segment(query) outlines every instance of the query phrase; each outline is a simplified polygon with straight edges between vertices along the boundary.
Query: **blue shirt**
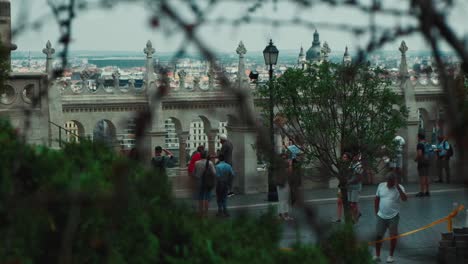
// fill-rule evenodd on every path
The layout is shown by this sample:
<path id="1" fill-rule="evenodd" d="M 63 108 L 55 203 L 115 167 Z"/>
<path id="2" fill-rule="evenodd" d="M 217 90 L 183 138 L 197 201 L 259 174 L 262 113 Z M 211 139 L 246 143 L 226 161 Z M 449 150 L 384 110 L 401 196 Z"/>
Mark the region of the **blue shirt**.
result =
<path id="1" fill-rule="evenodd" d="M 291 145 L 287 147 L 287 148 L 290 153 L 289 159 L 296 159 L 297 155 L 301 153 L 301 150 L 295 145 Z"/>
<path id="2" fill-rule="evenodd" d="M 224 181 L 228 181 L 230 178 L 234 176 L 234 173 L 232 169 L 231 165 L 230 165 L 224 161 L 221 161 L 215 166 L 216 170 L 216 175 L 218 180 Z"/>
<path id="3" fill-rule="evenodd" d="M 447 154 L 447 150 L 449 149 L 449 145 L 447 141 L 445 140 L 441 142 L 437 145 L 437 149 L 439 150 L 438 156 L 441 157 L 446 156 Z"/>

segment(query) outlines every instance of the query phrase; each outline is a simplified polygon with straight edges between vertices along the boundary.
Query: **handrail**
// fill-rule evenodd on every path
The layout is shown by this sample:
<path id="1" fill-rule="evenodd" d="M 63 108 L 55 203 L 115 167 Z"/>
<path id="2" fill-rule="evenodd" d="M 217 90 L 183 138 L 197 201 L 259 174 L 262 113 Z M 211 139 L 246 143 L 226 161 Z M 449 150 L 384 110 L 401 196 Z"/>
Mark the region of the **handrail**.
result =
<path id="1" fill-rule="evenodd" d="M 72 131 L 65 128 L 49 120 L 48 122 L 53 125 L 59 128 L 59 147 L 61 147 L 62 143 L 61 135 L 61 131 L 63 130 L 76 137 L 81 140 L 81 139 L 85 139 L 83 137 L 76 134 Z"/>

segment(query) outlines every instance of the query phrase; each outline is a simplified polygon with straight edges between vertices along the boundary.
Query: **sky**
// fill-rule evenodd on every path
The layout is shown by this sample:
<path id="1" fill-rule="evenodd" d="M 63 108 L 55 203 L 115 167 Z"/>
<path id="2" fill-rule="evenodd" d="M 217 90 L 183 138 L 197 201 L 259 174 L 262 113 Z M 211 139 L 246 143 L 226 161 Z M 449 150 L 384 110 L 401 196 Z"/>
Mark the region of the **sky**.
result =
<path id="1" fill-rule="evenodd" d="M 368 15 L 352 8 L 334 7 L 325 4 L 315 5 L 310 8 L 301 8 L 289 1 L 277 0 L 276 6 L 272 4 L 273 0 L 265 0 L 266 4 L 257 9 L 254 16 L 259 17 L 287 20 L 297 17 L 309 21 L 312 26 L 275 26 L 256 23 L 245 24 L 237 27 L 212 22 L 204 24 L 196 32 L 211 49 L 223 52 L 234 52 L 241 40 L 249 52 L 261 52 L 271 38 L 279 50 L 299 50 L 302 45 L 306 51 L 311 45 L 314 29 L 318 30 L 322 42 L 327 41 L 333 52 L 343 52 L 347 45 L 352 53 L 368 41 L 368 36 L 355 36 L 350 32 L 326 26 L 332 24 L 339 24 L 361 26 L 367 25 L 370 19 Z M 150 28 L 151 11 L 140 2 L 122 3 L 110 9 L 95 8 L 91 10 L 79 11 L 73 25 L 72 50 L 138 51 L 144 48 L 147 40 L 151 40 L 157 52 L 174 52 L 187 43 L 181 30 L 166 20 L 161 20 L 159 28 Z M 39 17 L 45 17 L 45 22 L 39 30 L 28 29 L 15 36 L 13 42 L 18 45 L 18 51 L 40 51 L 49 39 L 54 47 L 58 48 L 59 29 L 45 0 L 12 0 L 12 23 L 14 27 L 24 20 L 20 15 L 20 10 L 29 12 L 26 17 L 31 21 Z M 234 19 L 242 16 L 255 1 L 227 0 L 218 5 L 210 12 L 209 19 L 214 20 L 221 17 Z M 465 18 L 468 8 L 467 0 L 455 0 L 459 6 L 447 17 L 460 37 L 468 34 L 468 25 Z M 429 49 L 419 35 L 400 39 L 383 47 L 383 50 L 398 50 L 401 40 L 405 40 L 410 50 L 425 50 Z M 378 26 L 410 25 L 416 22 L 408 18 L 396 18 L 380 15 L 376 19 Z M 187 20 L 191 19 L 190 12 L 180 0 L 170 0 L 171 5 Z M 408 0 L 387 0 L 385 6 L 393 8 L 406 8 Z M 206 0 L 196 1 L 203 6 Z M 57 3 L 65 0 L 50 0 Z"/>

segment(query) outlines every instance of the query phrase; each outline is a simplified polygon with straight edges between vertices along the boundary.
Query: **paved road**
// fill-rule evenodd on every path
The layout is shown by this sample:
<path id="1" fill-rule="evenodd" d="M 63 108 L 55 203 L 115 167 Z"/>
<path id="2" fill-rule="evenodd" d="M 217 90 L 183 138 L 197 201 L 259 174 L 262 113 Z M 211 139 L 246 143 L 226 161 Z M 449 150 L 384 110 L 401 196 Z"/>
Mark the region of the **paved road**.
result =
<path id="1" fill-rule="evenodd" d="M 410 185 L 405 188 L 411 194 L 408 201 L 402 204 L 399 229 L 400 233 L 413 230 L 446 216 L 452 209 L 453 201 L 468 206 L 468 190 L 459 185 L 446 185 L 441 184 L 433 186 L 432 197 L 417 198 L 413 196 L 417 189 L 417 185 Z M 447 224 L 440 224 L 434 227 L 400 239 L 395 255 L 396 263 L 408 264 L 423 263 L 436 263 L 436 259 L 440 234 L 447 231 Z M 316 209 L 321 223 L 335 225 L 332 221 L 336 216 L 336 199 L 335 189 L 307 191 L 305 197 Z M 376 186 L 366 186 L 363 191 L 364 199 L 360 200 L 362 215 L 359 223 L 356 227 L 356 231 L 361 241 L 373 241 L 375 226 L 375 216 L 373 210 L 373 199 Z M 314 233 L 310 231 L 301 215 L 301 211 L 297 209 L 293 213 L 297 220 L 292 223 L 285 223 L 282 240 L 279 246 L 286 247 L 295 242 L 298 237 L 302 242 L 311 243 L 316 242 Z M 264 194 L 259 195 L 241 195 L 229 200 L 232 212 L 247 209 L 249 213 L 255 215 L 266 211 L 269 205 L 276 205 L 264 201 Z M 383 246 L 382 255 L 383 261 L 387 257 L 389 244 L 385 242 Z M 374 250 L 371 246 L 369 249 L 373 255 Z M 463 214 L 463 223 L 466 218 Z"/>
<path id="2" fill-rule="evenodd" d="M 438 193 L 434 193 L 430 198 L 421 198 L 411 197 L 407 202 L 402 204 L 400 218 L 399 232 L 401 233 L 413 230 L 446 216 L 452 209 L 452 203 L 455 201 L 468 206 L 468 190 Z M 437 252 L 441 233 L 447 232 L 447 225 L 443 223 L 426 230 L 400 239 L 395 256 L 399 263 L 411 264 L 416 263 L 436 263 Z M 372 199 L 364 199 L 361 203 L 362 216 L 359 223 L 356 227 L 356 231 L 361 241 L 372 241 L 374 237 L 375 227 L 375 219 Z M 331 204 L 317 204 L 316 206 L 320 220 L 323 222 L 330 222 L 336 215 L 336 207 Z M 292 225 L 286 225 L 281 245 L 286 246 L 296 240 L 296 231 Z M 300 228 L 302 241 L 314 242 L 314 234 L 304 228 Z M 388 254 L 389 242 L 384 242 L 382 256 L 384 260 Z M 300 218 L 300 212 L 295 212 Z M 370 248 L 373 255 L 374 249 Z"/>

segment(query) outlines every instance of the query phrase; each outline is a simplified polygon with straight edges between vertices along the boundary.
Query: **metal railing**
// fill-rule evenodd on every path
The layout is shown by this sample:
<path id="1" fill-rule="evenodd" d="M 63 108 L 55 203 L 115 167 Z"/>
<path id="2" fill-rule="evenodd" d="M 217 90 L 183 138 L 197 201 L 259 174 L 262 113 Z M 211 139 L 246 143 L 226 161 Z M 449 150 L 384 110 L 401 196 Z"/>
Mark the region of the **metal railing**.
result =
<path id="1" fill-rule="evenodd" d="M 62 130 L 64 131 L 66 135 L 71 135 L 79 139 L 80 140 L 85 139 L 81 136 L 76 134 L 72 131 L 61 126 L 51 121 L 47 121 L 51 124 L 59 129 L 59 136 L 58 140 L 60 149 L 62 146 L 62 141 L 63 143 L 62 136 Z"/>

